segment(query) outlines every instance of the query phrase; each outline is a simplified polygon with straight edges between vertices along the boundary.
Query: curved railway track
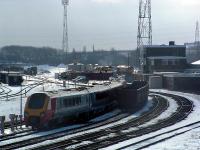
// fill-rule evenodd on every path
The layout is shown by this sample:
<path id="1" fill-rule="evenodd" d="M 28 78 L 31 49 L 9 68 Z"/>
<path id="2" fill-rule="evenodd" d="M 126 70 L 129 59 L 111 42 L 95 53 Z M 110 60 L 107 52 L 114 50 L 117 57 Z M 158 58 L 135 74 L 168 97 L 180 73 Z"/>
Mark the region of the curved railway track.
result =
<path id="1" fill-rule="evenodd" d="M 103 136 L 114 131 L 118 132 L 120 128 L 123 129 L 128 127 L 127 124 L 129 124 L 132 126 L 137 126 L 150 120 L 156 117 L 162 113 L 163 111 L 167 109 L 168 105 L 168 103 L 166 99 L 160 97 L 156 97 L 154 100 L 154 104 L 151 110 L 147 112 L 146 112 L 142 115 L 138 117 L 131 119 L 127 122 L 126 123 L 122 123 L 110 126 L 111 124 L 128 116 L 128 114 L 125 115 L 125 114 L 120 117 L 110 119 L 110 121 L 100 122 L 102 123 L 96 123 L 91 126 L 85 128 L 81 127 L 80 129 L 71 131 L 67 130 L 68 131 L 61 131 L 63 132 L 48 135 L 29 139 L 12 143 L 13 144 L 8 144 L 0 146 L 0 149 L 6 149 L 4 150 L 10 149 L 14 149 L 23 147 L 43 142 L 47 140 L 52 140 L 64 137 L 69 135 L 72 136 L 69 140 L 67 140 L 48 145 L 39 147 L 33 149 L 52 149 L 63 148 L 78 143 L 82 140 L 92 139 L 93 140 Z M 94 129 L 96 130 L 98 127 L 102 128 L 101 130 L 97 130 L 97 131 L 79 135 L 79 133 L 84 131 L 85 132 Z M 78 134 L 78 136 L 73 136 L 71 135 L 75 135 Z M 110 127 L 103 127 L 105 126 L 109 125 L 108 126 Z"/>
<path id="2" fill-rule="evenodd" d="M 90 123 L 82 126 L 75 129 L 69 129 L 62 131 L 42 136 L 37 137 L 14 142 L 9 144 L 1 145 L 0 149 L 4 150 L 21 148 L 27 146 L 40 143 L 49 140 L 51 144 L 43 145 L 32 148 L 37 150 L 48 149 L 80 149 L 80 150 L 85 149 L 98 149 L 107 147 L 124 141 L 142 136 L 146 134 L 154 132 L 166 127 L 173 125 L 185 119 L 192 112 L 193 108 L 193 103 L 189 100 L 183 97 L 175 95 L 156 92 L 152 93 L 154 100 L 154 104 L 152 108 L 147 112 L 138 117 L 131 119 L 127 122 L 113 125 L 110 125 L 120 120 L 129 116 L 128 114 L 123 114 L 117 115 L 113 117 L 100 122 Z M 163 96 L 172 98 L 178 105 L 177 111 L 170 116 L 164 119 L 160 120 L 156 123 L 145 127 L 145 126 L 139 127 L 143 124 L 157 117 L 169 107 L 169 104 L 166 98 L 162 97 Z M 13 135 L 1 137 L 0 142 L 12 139 L 23 137 L 34 134 L 41 134 L 36 131 L 29 131 L 26 133 L 22 131 Z M 122 132 L 130 128 L 136 128 L 136 130 L 128 132 Z M 63 139 L 56 141 L 58 142 L 52 142 L 60 138 L 64 138 L 66 135 L 71 137 Z M 40 85 L 47 82 L 53 82 L 45 80 L 44 78 Z M 133 145 L 131 145 L 122 147 L 125 148 L 129 147 Z M 144 148 L 148 146 L 146 145 L 139 148 Z M 140 141 L 137 143 L 146 142 L 144 141 Z M 99 126 L 101 129 L 97 130 Z M 180 127 L 180 129 L 186 127 Z M 103 128 L 107 125 L 108 127 Z"/>
<path id="3" fill-rule="evenodd" d="M 135 127 L 140 125 L 150 120 L 150 117 L 152 116 L 151 120 L 152 119 L 159 115 L 159 111 L 155 114 L 148 116 L 150 115 L 143 116 L 132 122 L 126 123 L 125 125 L 121 125 L 116 127 L 112 127 L 105 130 L 101 130 L 96 132 L 88 133 L 80 135 L 70 138 L 70 139 L 58 142 L 43 146 L 38 147 L 37 149 L 65 149 L 63 148 L 70 149 L 81 149 L 79 150 L 87 149 L 91 150 L 92 149 L 98 149 L 110 146 L 126 140 L 134 138 L 150 133 L 157 131 L 161 129 L 172 125 L 186 118 L 193 109 L 193 103 L 189 100 L 183 97 L 168 94 L 164 96 L 172 97 L 176 102 L 177 102 L 178 106 L 177 112 L 175 113 L 169 117 L 159 121 L 158 123 L 150 125 L 146 127 L 140 127 L 136 130 L 128 133 L 121 132 L 125 129 L 131 127 Z M 162 108 L 164 107 L 163 105 Z"/>

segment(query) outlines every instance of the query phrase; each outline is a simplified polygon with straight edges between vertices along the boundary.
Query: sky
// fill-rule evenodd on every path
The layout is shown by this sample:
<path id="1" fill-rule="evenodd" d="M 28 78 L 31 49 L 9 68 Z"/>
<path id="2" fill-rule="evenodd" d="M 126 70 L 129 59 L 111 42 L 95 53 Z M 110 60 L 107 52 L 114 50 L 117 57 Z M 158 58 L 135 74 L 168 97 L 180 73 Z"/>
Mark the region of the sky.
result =
<path id="1" fill-rule="evenodd" d="M 113 48 L 122 50 L 135 49 L 137 45 L 137 33 L 138 11 L 139 0 L 70 0 L 68 8 L 68 26 L 69 42 L 70 52 L 74 47 L 77 51 L 82 50 L 82 46 L 86 46 L 88 50 L 91 50 L 94 43 L 96 49 L 109 49 Z M 62 46 L 63 20 L 63 8 L 61 0 L 0 0 L 0 47 L 8 45 L 20 45 L 41 47 L 46 46 L 60 49 Z M 195 25 L 197 20 L 200 20 L 200 0 L 152 0 L 152 14 L 153 36 L 153 44 L 167 44 L 169 40 L 174 40 L 178 44 L 182 44 L 186 42 L 193 42 L 195 38 Z"/>

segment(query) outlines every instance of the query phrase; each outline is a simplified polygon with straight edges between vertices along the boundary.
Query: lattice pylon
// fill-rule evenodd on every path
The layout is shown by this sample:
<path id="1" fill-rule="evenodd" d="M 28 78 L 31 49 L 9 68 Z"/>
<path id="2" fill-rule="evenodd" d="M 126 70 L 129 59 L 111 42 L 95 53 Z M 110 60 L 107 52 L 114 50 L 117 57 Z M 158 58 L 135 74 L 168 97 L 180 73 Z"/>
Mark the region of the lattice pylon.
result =
<path id="1" fill-rule="evenodd" d="M 151 0 L 139 0 L 139 8 L 138 25 L 137 43 L 137 50 L 139 58 L 139 63 L 141 67 L 142 64 L 143 66 L 145 62 L 144 57 L 145 53 L 143 49 L 144 45 L 152 45 L 152 29 L 151 12 Z"/>
<path id="2" fill-rule="evenodd" d="M 69 4 L 69 0 L 62 0 L 62 3 L 64 7 L 64 12 L 63 27 L 63 37 L 62 48 L 64 52 L 68 53 L 69 51 L 68 36 L 68 13 L 67 8 Z"/>

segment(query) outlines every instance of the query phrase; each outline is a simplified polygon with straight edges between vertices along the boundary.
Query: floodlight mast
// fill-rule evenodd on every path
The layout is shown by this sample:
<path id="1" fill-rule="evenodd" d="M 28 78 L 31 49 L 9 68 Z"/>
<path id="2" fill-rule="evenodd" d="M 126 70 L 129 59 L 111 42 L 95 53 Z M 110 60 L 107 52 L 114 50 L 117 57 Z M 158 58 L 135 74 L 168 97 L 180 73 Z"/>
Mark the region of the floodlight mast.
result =
<path id="1" fill-rule="evenodd" d="M 69 4 L 69 0 L 62 0 L 62 3 L 64 7 L 64 12 L 63 27 L 63 37 L 62 48 L 63 52 L 64 52 L 68 53 L 69 51 L 68 36 L 68 23 L 67 25 L 68 21 L 68 15 L 67 17 L 68 14 L 67 7 Z"/>
<path id="2" fill-rule="evenodd" d="M 144 59 L 144 57 L 145 53 L 143 49 L 144 45 L 152 45 L 152 29 L 151 12 L 151 0 L 139 0 L 139 8 L 138 25 L 137 43 L 137 53 L 139 57 L 139 64 L 141 68 L 146 63 Z"/>
<path id="3" fill-rule="evenodd" d="M 200 32 L 199 31 L 199 22 L 197 20 L 196 24 L 195 37 L 195 43 L 198 44 L 199 44 L 199 39 L 200 41 L 199 36 Z"/>

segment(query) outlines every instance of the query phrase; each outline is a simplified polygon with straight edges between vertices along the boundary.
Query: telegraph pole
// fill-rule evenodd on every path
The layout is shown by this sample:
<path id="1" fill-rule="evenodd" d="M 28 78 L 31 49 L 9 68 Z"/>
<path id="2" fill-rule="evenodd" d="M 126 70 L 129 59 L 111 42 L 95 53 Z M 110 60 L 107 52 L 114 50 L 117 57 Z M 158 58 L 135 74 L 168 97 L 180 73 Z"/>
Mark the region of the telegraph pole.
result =
<path id="1" fill-rule="evenodd" d="M 143 49 L 144 45 L 152 45 L 152 29 L 151 12 L 151 0 L 139 0 L 139 8 L 138 25 L 137 43 L 137 52 L 139 60 L 139 67 L 140 65 L 142 70 L 143 67 L 142 66 L 145 65 L 146 61 L 145 63 L 144 57 L 145 53 Z"/>

